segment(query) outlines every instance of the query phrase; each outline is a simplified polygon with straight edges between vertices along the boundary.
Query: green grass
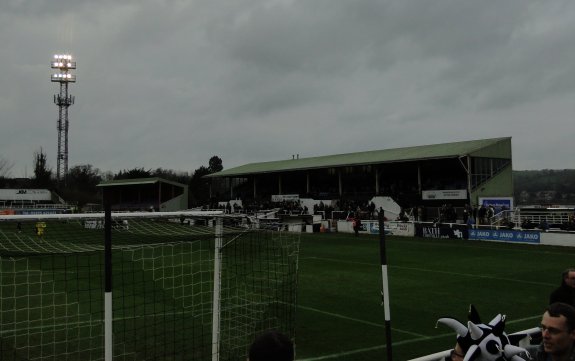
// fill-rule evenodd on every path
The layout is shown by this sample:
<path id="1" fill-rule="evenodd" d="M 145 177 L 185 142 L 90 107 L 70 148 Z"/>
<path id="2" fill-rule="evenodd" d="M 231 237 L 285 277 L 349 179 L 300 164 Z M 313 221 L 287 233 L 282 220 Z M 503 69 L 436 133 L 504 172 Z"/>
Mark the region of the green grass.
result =
<path id="1" fill-rule="evenodd" d="M 394 360 L 404 360 L 451 348 L 455 340 L 455 332 L 444 326 L 435 327 L 436 320 L 446 315 L 465 321 L 469 304 L 474 303 L 484 322 L 488 322 L 499 313 L 507 315 L 506 332 L 510 333 L 537 326 L 551 290 L 558 286 L 562 270 L 573 265 L 574 249 L 569 248 L 460 240 L 387 237 L 387 250 L 393 350 Z M 385 360 L 385 318 L 380 295 L 382 284 L 378 237 L 340 234 L 304 234 L 301 241 L 296 340 L 298 360 Z"/>
<path id="2" fill-rule="evenodd" d="M 34 222 L 23 224 L 19 232 L 16 223 L 0 222 L 0 360 L 65 358 L 69 360 L 101 359 L 103 355 L 104 277 L 103 231 L 99 229 L 86 229 L 78 222 L 46 221 L 45 231 L 41 238 L 34 233 Z M 212 227 L 196 227 L 175 223 L 130 220 L 129 227 L 119 227 L 113 231 L 112 267 L 113 271 L 114 354 L 116 359 L 211 360 L 212 300 L 215 234 Z M 291 317 L 295 299 L 273 304 L 275 297 L 284 298 L 292 287 L 284 263 L 291 242 L 282 243 L 280 238 L 228 227 L 222 240 L 227 246 L 222 253 L 222 328 L 222 352 L 229 356 L 221 360 L 234 361 L 241 358 L 256 329 L 253 320 L 263 318 L 262 325 L 276 325 Z M 280 279 L 270 282 L 269 273 L 279 274 Z M 274 245 L 283 244 L 281 251 Z"/>
<path id="3" fill-rule="evenodd" d="M 455 340 L 455 332 L 444 326 L 435 327 L 436 319 L 450 315 L 464 321 L 469 304 L 475 304 L 485 323 L 500 313 L 507 314 L 507 333 L 537 326 L 551 290 L 558 285 L 561 271 L 573 265 L 575 248 L 470 241 L 387 237 L 392 336 L 394 360 L 404 360 L 450 348 Z M 49 224 L 43 241 L 34 236 L 32 225 L 26 225 L 20 234 L 14 224 L 0 223 L 0 249 L 6 258 L 27 256 L 28 263 L 15 265 L 30 270 L 15 278 L 8 269 L 1 269 L 2 309 L 19 310 L 2 313 L 3 323 L 0 332 L 0 356 L 10 354 L 10 334 L 25 324 L 13 324 L 13 318 L 33 319 L 34 332 L 18 341 L 47 343 L 46 334 L 56 341 L 81 335 L 83 345 L 67 345 L 82 350 L 69 359 L 84 359 L 101 354 L 101 324 L 91 325 L 92 320 L 102 320 L 102 302 L 103 266 L 101 230 L 87 230 L 78 225 L 61 223 Z M 386 359 L 384 316 L 381 294 L 382 285 L 378 236 L 357 236 L 349 234 L 301 234 L 296 330 L 296 358 L 301 361 L 326 360 L 382 360 Z M 211 271 L 197 272 L 198 259 L 210 268 L 212 256 L 207 245 L 213 242 L 212 230 L 204 230 L 201 236 L 205 245 L 186 251 L 177 250 L 161 257 L 160 265 L 154 252 L 168 251 L 148 230 L 131 226 L 121 244 L 145 243 L 150 245 L 141 251 L 130 248 L 114 251 L 114 286 L 124 292 L 114 291 L 115 331 L 127 334 L 116 347 L 115 355 L 123 347 L 128 359 L 134 355 L 162 360 L 181 359 L 201 359 L 191 352 L 184 356 L 179 354 L 187 343 L 187 334 L 191 334 L 205 344 L 197 352 L 203 354 L 209 353 L 211 324 L 210 305 Z M 161 230 L 162 238 L 190 237 L 178 224 L 170 224 Z M 39 291 L 50 296 L 27 296 L 21 299 L 40 306 L 31 308 L 19 303 L 18 297 Z M 188 253 L 190 262 L 174 268 L 169 263 L 181 263 L 180 253 Z M 62 330 L 58 322 L 75 322 L 78 326 Z M 30 255 L 31 251 L 42 247 L 43 255 Z M 156 345 L 168 342 L 168 346 L 158 353 Z M 174 288 L 181 283 L 191 283 L 190 288 Z M 38 330 L 46 326 L 50 331 L 42 336 Z M 57 353 L 66 344 L 60 343 L 53 351 Z M 94 249 L 90 252 L 77 252 L 83 248 Z M 158 268 L 162 269 L 161 277 L 154 273 Z M 62 246 L 67 255 L 58 252 Z M 194 281 L 192 273 L 201 278 Z"/>

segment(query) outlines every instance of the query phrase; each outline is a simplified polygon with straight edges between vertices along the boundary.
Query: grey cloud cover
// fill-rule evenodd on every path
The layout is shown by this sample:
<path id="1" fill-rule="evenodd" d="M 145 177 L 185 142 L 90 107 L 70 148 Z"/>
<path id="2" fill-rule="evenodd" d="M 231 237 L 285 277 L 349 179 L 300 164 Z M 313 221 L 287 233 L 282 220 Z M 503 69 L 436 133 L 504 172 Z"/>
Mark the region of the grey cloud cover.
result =
<path id="1" fill-rule="evenodd" d="M 0 156 L 15 163 L 12 176 L 32 175 L 33 152 L 41 147 L 47 152 L 49 164 L 55 168 L 57 148 L 57 107 L 51 102 L 58 86 L 50 81 L 52 54 L 69 51 L 78 61 L 78 82 L 69 88 L 77 103 L 70 108 L 70 166 L 89 163 L 102 170 L 115 171 L 137 167 L 191 171 L 206 163 L 213 154 L 221 157 L 226 168 L 250 162 L 285 159 L 294 154 L 312 156 L 504 136 L 513 136 L 514 169 L 573 168 L 575 71 L 575 49 L 572 38 L 575 33 L 575 2 L 564 0 L 548 2 L 532 0 L 485 1 L 455 0 L 418 1 L 332 0 L 226 0 L 202 1 L 152 0 L 114 1 L 8 0 L 0 3 L 0 42 L 2 46 L 0 80 Z"/>

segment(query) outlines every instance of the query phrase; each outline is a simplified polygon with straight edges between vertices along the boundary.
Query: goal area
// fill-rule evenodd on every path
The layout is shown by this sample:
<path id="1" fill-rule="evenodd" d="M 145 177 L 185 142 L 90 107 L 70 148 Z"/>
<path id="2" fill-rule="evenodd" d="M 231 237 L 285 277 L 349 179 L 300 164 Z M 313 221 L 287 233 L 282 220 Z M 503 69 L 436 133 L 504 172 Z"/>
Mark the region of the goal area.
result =
<path id="1" fill-rule="evenodd" d="M 294 339 L 298 259 L 300 234 L 278 229 L 258 229 L 245 218 L 206 212 L 152 212 L 146 213 L 78 214 L 66 215 L 0 216 L 0 360 L 186 360 L 213 361 L 218 360 L 245 361 L 250 343 L 256 335 L 267 329 L 277 329 Z"/>

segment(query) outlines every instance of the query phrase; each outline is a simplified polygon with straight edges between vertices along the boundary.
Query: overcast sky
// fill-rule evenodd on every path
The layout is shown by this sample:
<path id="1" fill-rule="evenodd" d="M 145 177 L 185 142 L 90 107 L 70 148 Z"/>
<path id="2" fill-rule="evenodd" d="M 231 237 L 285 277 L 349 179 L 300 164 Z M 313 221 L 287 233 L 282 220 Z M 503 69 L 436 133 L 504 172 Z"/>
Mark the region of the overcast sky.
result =
<path id="1" fill-rule="evenodd" d="M 0 157 L 14 163 L 11 176 L 32 176 L 34 152 L 42 148 L 52 169 L 56 170 L 58 107 L 52 102 L 59 84 L 50 82 L 50 61 L 55 53 L 71 53 L 77 62 L 77 82 L 69 87 L 77 102 L 69 108 L 69 166 L 88 164 L 107 172 L 138 167 L 192 172 L 217 154 L 226 169 L 247 163 L 291 158 L 293 153 L 306 157 L 498 137 L 512 137 L 514 170 L 575 168 L 575 39 L 575 0 L 538 1 L 534 0 L 227 0 L 1 0 L 0 9 Z"/>

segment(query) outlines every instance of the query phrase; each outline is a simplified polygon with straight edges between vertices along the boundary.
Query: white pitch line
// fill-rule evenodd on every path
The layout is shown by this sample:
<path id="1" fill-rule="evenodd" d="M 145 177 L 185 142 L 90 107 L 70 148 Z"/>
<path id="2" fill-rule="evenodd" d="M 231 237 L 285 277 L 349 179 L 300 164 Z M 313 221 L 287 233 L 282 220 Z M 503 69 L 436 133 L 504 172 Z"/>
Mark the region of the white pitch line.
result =
<path id="1" fill-rule="evenodd" d="M 84 321 L 69 322 L 63 323 L 48 323 L 44 325 L 11 329 L 0 330 L 0 336 L 8 334 L 15 334 L 21 331 L 41 330 L 46 329 L 50 330 L 77 326 L 88 325 L 100 325 L 105 321 L 102 319 L 88 319 Z M 184 311 L 162 313 L 152 314 L 138 315 L 126 317 L 114 317 L 112 321 L 119 321 L 130 320 L 138 318 L 151 317 L 161 317 L 183 315 L 183 314 L 194 313 L 194 310 Z"/>
<path id="2" fill-rule="evenodd" d="M 302 359 L 297 359 L 297 361 L 311 361 L 324 360 L 343 357 L 343 356 L 347 356 L 381 349 L 385 349 L 387 345 L 380 345 L 364 348 L 333 354 L 321 356 Z M 453 337 L 453 333 L 448 333 L 430 337 L 425 337 L 408 340 L 400 341 L 392 343 L 392 346 L 398 346 L 417 342 L 430 340 L 437 339 L 450 336 Z"/>
<path id="3" fill-rule="evenodd" d="M 555 284 L 514 279 L 485 275 L 481 275 L 464 273 L 444 271 L 428 269 L 420 268 L 397 266 L 390 265 L 390 268 L 402 269 L 434 273 L 447 274 L 456 276 L 487 279 L 497 280 L 520 283 L 535 285 L 546 286 L 556 286 Z M 365 262 L 348 261 L 337 259 L 317 257 L 310 257 L 301 259 L 314 259 L 335 262 L 353 264 L 357 264 L 369 266 L 374 266 L 374 264 Z"/>
<path id="4" fill-rule="evenodd" d="M 298 308 L 315 312 L 331 316 L 356 322 L 380 328 L 382 328 L 385 326 L 382 324 L 368 321 L 350 317 L 326 311 L 325 311 L 310 307 L 298 305 Z M 416 333 L 395 328 L 392 328 L 393 331 L 395 331 L 406 334 L 422 338 L 428 337 L 428 336 L 421 334 Z"/>
<path id="5" fill-rule="evenodd" d="M 296 361 L 315 361 L 333 359 L 362 353 L 386 348 L 386 345 L 379 345 L 370 347 L 352 350 L 333 354 L 314 357 L 301 359 L 296 359 Z M 450 336 L 452 337 L 454 333 L 445 333 L 440 335 L 432 336 L 426 336 L 420 337 L 413 339 L 395 342 L 392 343 L 392 346 L 397 346 L 414 343 L 422 341 L 427 341 L 441 338 Z M 511 321 L 506 324 L 512 324 L 539 318 L 541 317 L 541 315 L 537 315 Z"/>

